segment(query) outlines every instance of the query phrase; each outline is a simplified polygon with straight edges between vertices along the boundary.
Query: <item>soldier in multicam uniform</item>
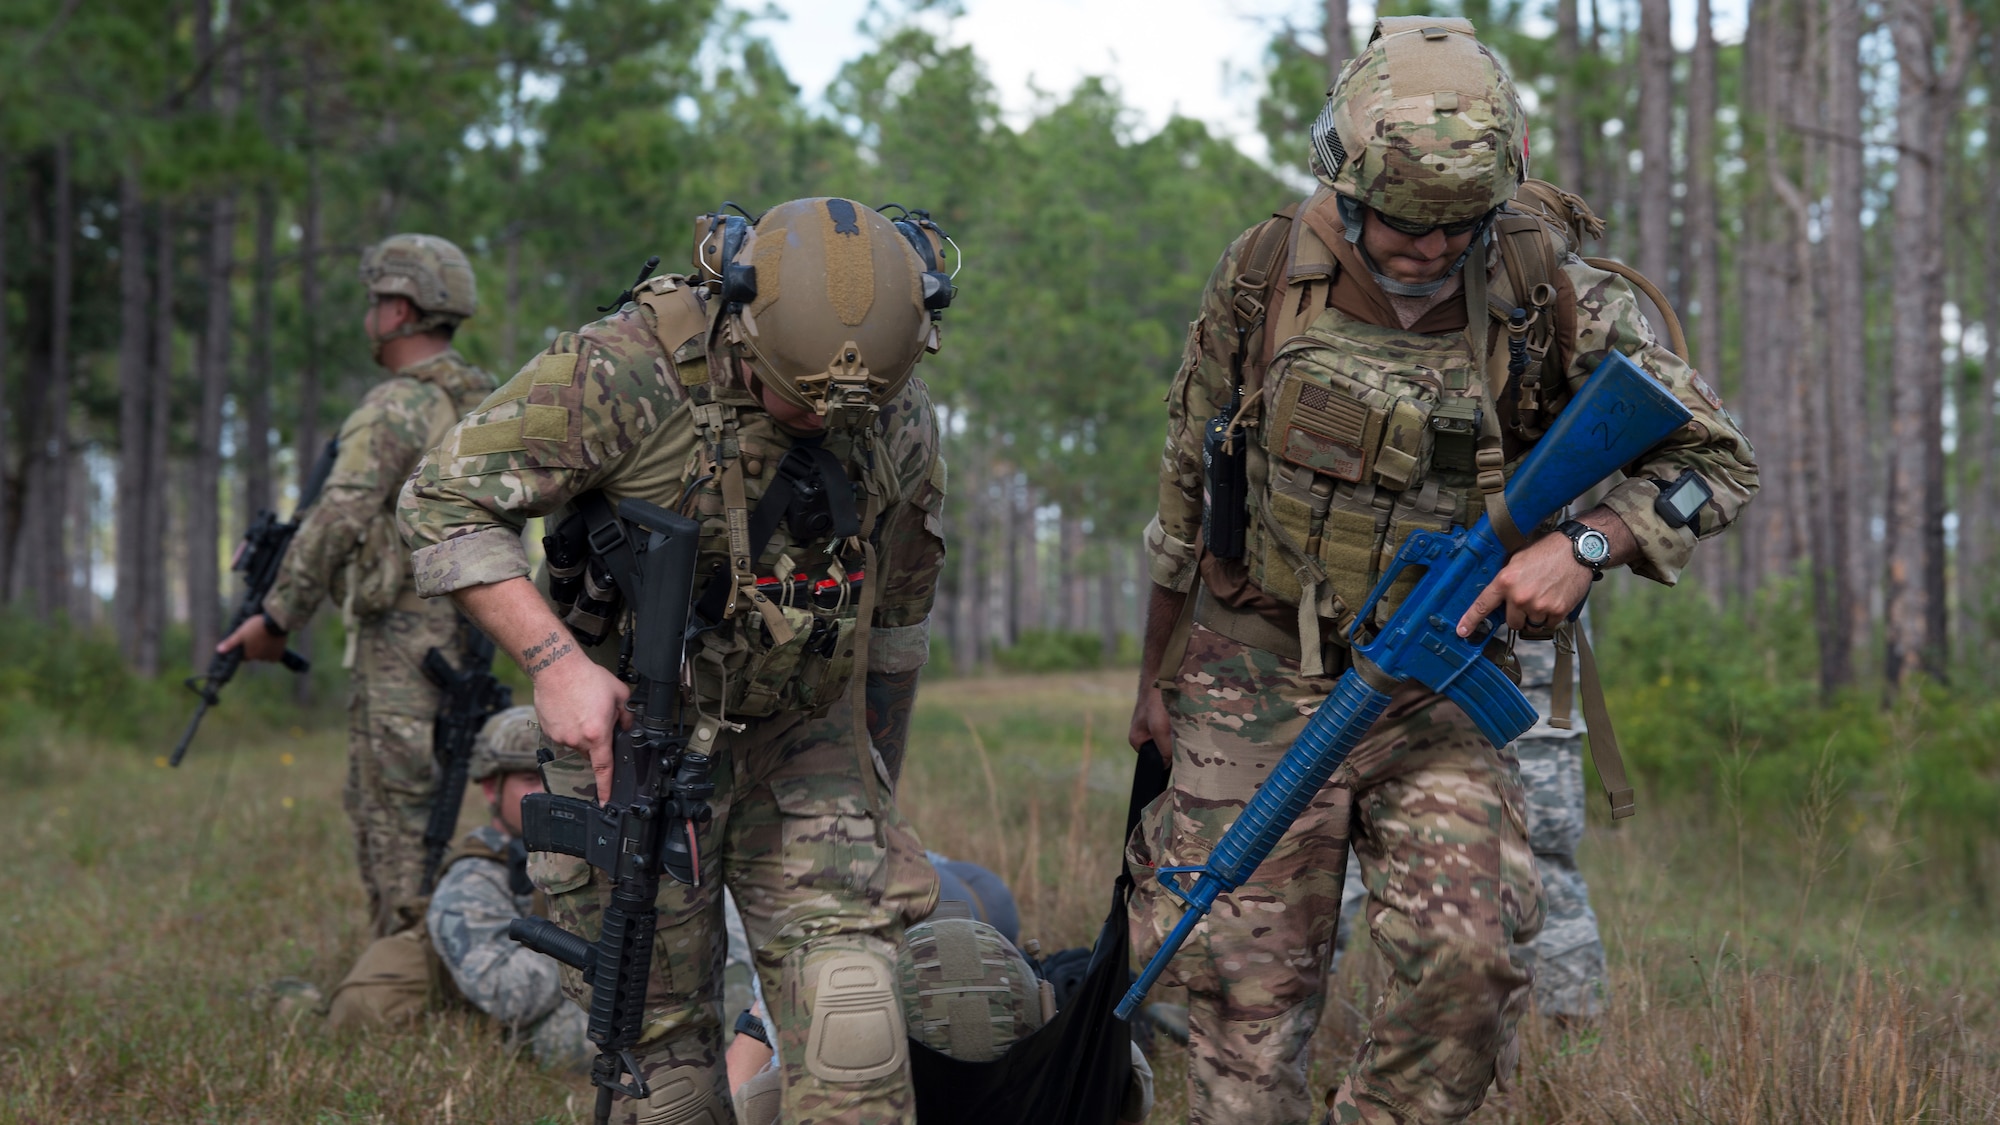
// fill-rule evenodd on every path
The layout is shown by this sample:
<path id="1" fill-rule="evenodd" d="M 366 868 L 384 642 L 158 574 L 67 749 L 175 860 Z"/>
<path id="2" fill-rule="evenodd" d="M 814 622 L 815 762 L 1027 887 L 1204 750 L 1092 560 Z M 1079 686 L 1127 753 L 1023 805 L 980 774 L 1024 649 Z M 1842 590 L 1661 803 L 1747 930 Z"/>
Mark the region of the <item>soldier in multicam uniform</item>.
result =
<path id="1" fill-rule="evenodd" d="M 1380 19 L 1368 47 L 1346 68 L 1313 132 L 1318 190 L 1298 207 L 1278 261 L 1246 261 L 1265 226 L 1238 238 L 1217 264 L 1172 390 L 1158 516 L 1146 535 L 1153 576 L 1143 678 L 1130 741 L 1155 743 L 1172 766 L 1172 784 L 1132 836 L 1132 859 L 1151 866 L 1200 864 L 1348 667 L 1347 635 L 1381 568 L 1410 530 L 1471 525 L 1574 388 L 1615 348 L 1671 388 L 1695 417 L 1561 534 L 1539 527 L 1458 625 L 1464 634 L 1497 609 L 1510 629 L 1558 624 L 1585 596 L 1594 577 L 1569 535 L 1595 531 L 1609 541 L 1607 564 L 1672 584 L 1697 541 L 1731 523 L 1756 488 L 1753 453 L 1711 388 L 1654 339 L 1629 284 L 1558 247 L 1539 282 L 1532 261 L 1509 260 L 1521 216 L 1507 205 L 1526 179 L 1525 122 L 1512 84 L 1463 19 Z M 1373 939 L 1395 972 L 1352 1070 L 1329 1101 L 1334 1122 L 1459 1122 L 1483 1103 L 1527 1001 L 1532 969 L 1516 947 L 1542 927 L 1544 912 L 1515 761 L 1445 698 L 1408 684 L 1244 887 L 1221 898 L 1168 970 L 1190 993 L 1189 1120 L 1238 1124 L 1317 1121 L 1321 1112 L 1306 1088 L 1307 1048 L 1320 1013 L 1350 819 Z M 1204 430 L 1223 417 L 1233 450 L 1247 447 L 1246 532 L 1238 544 L 1204 537 Z M 1133 900 L 1133 945 L 1141 958 L 1156 950 L 1181 907 L 1148 879 Z M 1692 471 L 1713 493 L 1694 525 L 1677 525 L 1655 510 L 1659 484 Z M 1518 370 L 1504 324 L 1514 306 L 1534 308 L 1549 344 Z M 1392 589 L 1373 622 L 1384 620 L 1403 590 Z"/>
<path id="2" fill-rule="evenodd" d="M 455 666 L 462 662 L 459 618 L 448 604 L 418 598 L 393 515 L 400 488 L 423 456 L 468 410 L 492 392 L 496 380 L 464 359 L 450 343 L 457 326 L 477 310 L 476 284 L 470 265 L 456 245 L 432 235 L 402 234 L 387 239 L 364 253 L 360 271 L 371 300 L 363 321 L 375 359 L 391 376 L 371 389 L 339 430 L 337 460 L 317 502 L 307 511 L 263 609 L 221 642 L 218 652 L 242 645 L 251 660 L 279 660 L 288 632 L 304 626 L 324 598 L 340 608 L 349 635 L 345 665 L 350 669 L 349 772 L 343 800 L 356 836 L 358 864 L 376 938 L 414 923 L 406 908 L 421 895 L 422 837 L 436 778 L 431 735 L 441 693 L 420 671 L 426 650 L 439 647 Z"/>
<path id="3" fill-rule="evenodd" d="M 921 846 L 890 799 L 943 553 L 940 516 L 945 476 L 928 390 L 911 370 L 936 333 L 924 302 L 930 272 L 897 225 L 848 199 L 807 199 L 776 206 L 746 231 L 714 216 L 698 258 L 706 282 L 671 275 L 641 283 L 616 313 L 557 340 L 443 440 L 406 486 L 399 514 L 424 596 L 449 595 L 533 677 L 540 724 L 558 755 L 543 768 L 551 793 L 604 800 L 626 684 L 594 660 L 615 660 L 618 643 L 591 645 L 554 615 L 531 582 L 519 532 L 527 517 L 547 515 L 560 536 L 575 516 L 631 497 L 690 514 L 703 526 L 696 615 L 714 627 L 689 644 L 684 715 L 694 746 L 714 748 L 713 817 L 699 835 L 706 877 L 696 886 L 662 880 L 640 1068 L 651 1095 L 616 1103 L 625 1121 L 718 1122 L 729 1116 L 719 995 L 725 934 L 719 893 L 726 882 L 741 907 L 765 995 L 773 999 L 785 1119 L 792 1122 L 909 1122 L 914 1111 L 894 956 L 904 925 L 930 913 L 938 885 Z M 565 929 L 592 936 L 610 888 L 604 875 L 573 856 L 532 851 L 528 868 Z M 565 990 L 587 1001 L 581 975 L 564 970 Z"/>

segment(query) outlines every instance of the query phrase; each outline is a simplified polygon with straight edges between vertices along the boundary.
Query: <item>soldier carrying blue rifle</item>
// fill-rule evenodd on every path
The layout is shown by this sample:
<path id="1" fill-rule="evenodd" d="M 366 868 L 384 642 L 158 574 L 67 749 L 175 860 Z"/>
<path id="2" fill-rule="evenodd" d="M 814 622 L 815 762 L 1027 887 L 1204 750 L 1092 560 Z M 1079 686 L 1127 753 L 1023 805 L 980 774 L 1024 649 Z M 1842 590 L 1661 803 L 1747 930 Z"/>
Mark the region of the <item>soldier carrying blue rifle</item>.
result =
<path id="1" fill-rule="evenodd" d="M 1527 177 L 1526 123 L 1511 81 L 1463 19 L 1382 18 L 1311 129 L 1316 192 L 1238 238 L 1215 269 L 1171 391 L 1159 515 L 1146 534 L 1154 584 L 1131 743 L 1160 752 L 1173 776 L 1128 843 L 1133 860 L 1162 873 L 1133 896 L 1133 946 L 1189 992 L 1191 1122 L 1458 1122 L 1475 1111 L 1506 1064 L 1533 975 L 1516 944 L 1536 934 L 1544 913 L 1508 743 L 1535 719 L 1508 676 L 1514 635 L 1545 636 L 1571 618 L 1602 571 L 1619 566 L 1671 585 L 1696 545 L 1734 521 L 1757 487 L 1753 451 L 1707 382 L 1655 338 L 1624 268 L 1575 255 L 1602 227 L 1579 198 Z M 1323 1003 L 1327 962 L 1350 842 L 1368 890 L 1366 918 L 1394 976 L 1352 1070 L 1322 1109 L 1306 1088 L 1307 1049 Z M 1599 480 L 1623 472 L 1599 504 L 1570 518 L 1567 507 Z M 1615 768 L 1601 767 L 1620 816 L 1632 806 Z"/>

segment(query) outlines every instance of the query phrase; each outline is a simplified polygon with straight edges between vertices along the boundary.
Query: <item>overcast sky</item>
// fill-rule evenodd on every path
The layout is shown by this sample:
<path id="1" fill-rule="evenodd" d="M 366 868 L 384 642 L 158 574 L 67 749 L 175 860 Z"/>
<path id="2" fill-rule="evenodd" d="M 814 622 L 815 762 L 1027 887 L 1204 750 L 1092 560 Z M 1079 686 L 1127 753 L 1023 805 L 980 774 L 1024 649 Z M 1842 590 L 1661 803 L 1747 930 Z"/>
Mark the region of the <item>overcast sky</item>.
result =
<path id="1" fill-rule="evenodd" d="M 966 14 L 949 27 L 953 42 L 971 44 L 985 63 L 1008 118 L 1018 124 L 1032 112 L 1038 96 L 1062 96 L 1088 75 L 1110 78 L 1138 114 L 1144 131 L 1155 129 L 1175 112 L 1203 121 L 1253 155 L 1264 154 L 1254 117 L 1263 47 L 1274 30 L 1289 20 L 1296 26 L 1314 26 L 1322 5 L 1312 0 L 964 0 Z M 813 98 L 820 96 L 841 65 L 867 49 L 857 26 L 870 0 L 772 0 L 768 7 L 787 18 L 757 21 L 756 31 L 772 40 L 792 78 Z M 1744 0 L 1716 0 L 1717 35 L 1726 41 L 1740 39 Z M 1693 43 L 1693 3 L 1675 3 L 1675 40 L 1684 49 Z M 1372 19 L 1372 6 L 1352 3 L 1354 26 L 1364 29 Z"/>

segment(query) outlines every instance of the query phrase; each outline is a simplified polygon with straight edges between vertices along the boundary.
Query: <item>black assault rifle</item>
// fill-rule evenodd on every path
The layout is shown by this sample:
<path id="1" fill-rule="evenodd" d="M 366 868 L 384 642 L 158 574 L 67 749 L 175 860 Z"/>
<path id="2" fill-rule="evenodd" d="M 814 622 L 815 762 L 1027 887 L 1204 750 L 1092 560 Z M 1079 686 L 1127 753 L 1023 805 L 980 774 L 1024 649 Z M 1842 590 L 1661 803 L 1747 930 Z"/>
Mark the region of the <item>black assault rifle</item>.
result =
<path id="1" fill-rule="evenodd" d="M 482 728 L 492 716 L 512 706 L 512 691 L 490 673 L 496 646 L 483 632 L 466 622 L 466 661 L 463 669 L 455 669 L 438 648 L 429 648 L 421 665 L 425 676 L 443 692 L 434 726 L 433 747 L 440 774 L 424 836 L 423 894 L 431 893 L 440 864 L 452 840 L 466 790 L 473 747 Z"/>
<path id="2" fill-rule="evenodd" d="M 279 522 L 274 510 L 261 510 L 244 535 L 232 560 L 231 570 L 244 576 L 245 590 L 224 636 L 237 630 L 246 620 L 263 612 L 263 602 L 277 578 L 282 561 L 308 508 L 315 502 L 331 472 L 338 450 L 338 438 L 329 439 L 307 478 L 291 521 Z M 201 701 L 170 758 L 169 765 L 178 768 L 207 710 L 218 703 L 220 690 L 231 680 L 244 660 L 242 646 L 212 656 L 205 674 L 186 679 L 185 684 Z M 285 668 L 302 675 L 311 669 L 307 658 L 287 648 L 281 659 Z"/>
<path id="3" fill-rule="evenodd" d="M 632 1052 L 642 1030 L 657 916 L 655 905 L 662 872 L 681 882 L 699 885 L 702 876 L 697 833 L 711 815 L 706 799 L 714 792 L 708 754 L 690 749 L 681 726 L 680 683 L 700 531 L 696 522 L 643 501 L 623 499 L 617 520 L 600 497 L 590 505 L 579 505 L 591 523 L 592 546 L 606 562 L 635 616 L 630 664 L 633 689 L 627 704 L 636 721 L 615 735 L 610 799 L 605 804 L 542 792 L 523 800 L 523 837 L 529 849 L 580 856 L 612 877 L 612 894 L 602 916 L 601 936 L 594 944 L 542 918 L 519 918 L 509 925 L 509 937 L 581 971 L 592 989 L 587 1036 L 600 1049 L 590 1072 L 597 1092 L 595 1120 L 608 1123 L 614 1092 L 639 1100 L 650 1095 Z"/>

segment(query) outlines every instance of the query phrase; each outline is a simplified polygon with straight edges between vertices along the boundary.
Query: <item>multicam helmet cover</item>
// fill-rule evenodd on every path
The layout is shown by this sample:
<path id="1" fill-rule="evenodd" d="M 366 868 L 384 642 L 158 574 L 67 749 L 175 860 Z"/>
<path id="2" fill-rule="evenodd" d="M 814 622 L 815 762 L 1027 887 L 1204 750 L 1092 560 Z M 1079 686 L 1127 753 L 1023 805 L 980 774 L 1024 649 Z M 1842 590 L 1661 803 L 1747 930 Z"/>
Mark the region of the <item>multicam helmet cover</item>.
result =
<path id="1" fill-rule="evenodd" d="M 1515 88 L 1494 54 L 1476 39 L 1469 20 L 1398 16 L 1379 20 L 1367 48 L 1346 66 L 1312 130 L 1315 173 L 1339 194 L 1397 219 L 1439 225 L 1477 218 L 1509 201 L 1527 174 L 1526 122 Z"/>
<path id="2" fill-rule="evenodd" d="M 537 752 L 543 743 L 533 706 L 522 705 L 499 712 L 488 720 L 475 741 L 469 772 L 471 780 L 479 781 L 505 773 L 536 771 L 539 767 Z"/>
<path id="3" fill-rule="evenodd" d="M 453 242 L 432 235 L 407 233 L 392 236 L 364 251 L 360 269 L 361 279 L 371 295 L 402 295 L 434 324 L 459 322 L 477 312 L 477 283 L 467 257 Z"/>
<path id="4" fill-rule="evenodd" d="M 1000 1057 L 1012 1044 L 1042 1026 L 1044 1017 L 1041 983 L 1017 949 L 991 925 L 968 918 L 944 916 L 943 910 L 906 930 L 899 957 L 900 989 L 909 1036 L 962 1062 L 986 1062 Z"/>

